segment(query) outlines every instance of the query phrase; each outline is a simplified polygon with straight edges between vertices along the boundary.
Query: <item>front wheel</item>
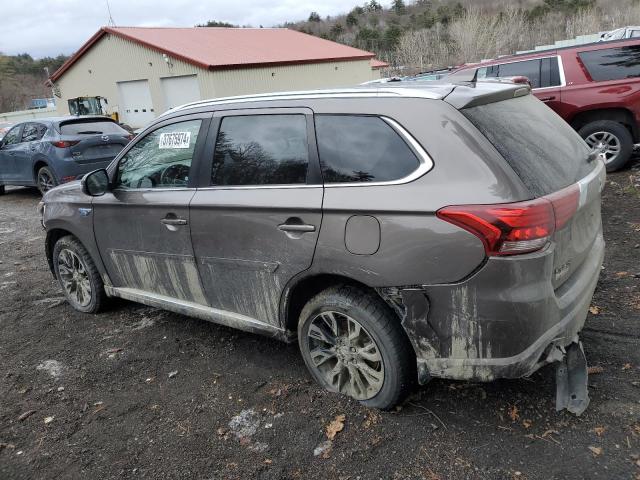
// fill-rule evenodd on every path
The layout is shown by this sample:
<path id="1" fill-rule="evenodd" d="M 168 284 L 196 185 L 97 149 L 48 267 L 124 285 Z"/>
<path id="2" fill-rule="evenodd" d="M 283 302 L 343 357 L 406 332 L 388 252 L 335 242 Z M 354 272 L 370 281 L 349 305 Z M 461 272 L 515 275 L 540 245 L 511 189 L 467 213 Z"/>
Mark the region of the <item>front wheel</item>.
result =
<path id="1" fill-rule="evenodd" d="M 86 249 L 75 237 L 66 236 L 59 239 L 56 243 L 53 250 L 53 263 L 56 276 L 63 290 L 65 297 L 74 309 L 86 313 L 96 313 L 101 309 L 106 297 L 102 280 L 94 263 Z"/>
<path id="2" fill-rule="evenodd" d="M 49 190 L 55 187 L 57 184 L 55 177 L 49 167 L 43 166 L 37 171 L 37 175 L 36 179 L 37 187 L 43 196 L 48 190 Z"/>
<path id="3" fill-rule="evenodd" d="M 602 120 L 592 122 L 582 127 L 579 131 L 580 135 L 591 149 L 601 149 L 607 172 L 611 172 L 616 171 L 624 167 L 630 158 L 634 147 L 632 135 L 626 127 L 622 124 L 614 121 L 606 120 Z"/>
<path id="4" fill-rule="evenodd" d="M 301 312 L 298 333 L 299 346 L 306 365 L 317 382 L 327 390 L 344 394 L 357 400 L 366 406 L 388 410 L 401 402 L 411 390 L 415 382 L 415 356 L 397 317 L 385 303 L 375 294 L 353 286 L 344 285 L 325 290 L 310 300 Z"/>

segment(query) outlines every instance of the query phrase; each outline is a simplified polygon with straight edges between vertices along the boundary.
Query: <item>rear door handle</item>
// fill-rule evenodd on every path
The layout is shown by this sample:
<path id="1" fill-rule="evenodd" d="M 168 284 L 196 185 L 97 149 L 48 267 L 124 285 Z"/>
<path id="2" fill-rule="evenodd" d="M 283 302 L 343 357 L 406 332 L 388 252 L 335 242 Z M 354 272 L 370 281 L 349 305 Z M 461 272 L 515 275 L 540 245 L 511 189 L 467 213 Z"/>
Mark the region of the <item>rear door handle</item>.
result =
<path id="1" fill-rule="evenodd" d="M 189 222 L 185 219 L 177 218 L 165 218 L 161 220 L 161 223 L 168 225 L 174 226 L 177 225 L 187 225 L 188 223 Z"/>
<path id="2" fill-rule="evenodd" d="M 543 102 L 546 102 L 551 101 L 556 99 L 556 97 L 554 96 L 551 96 L 547 97 L 543 97 L 539 99 Z"/>
<path id="3" fill-rule="evenodd" d="M 313 232 L 317 229 L 314 225 L 304 224 L 288 224 L 286 223 L 278 225 L 278 229 L 285 232 L 296 232 L 300 233 L 309 232 Z"/>

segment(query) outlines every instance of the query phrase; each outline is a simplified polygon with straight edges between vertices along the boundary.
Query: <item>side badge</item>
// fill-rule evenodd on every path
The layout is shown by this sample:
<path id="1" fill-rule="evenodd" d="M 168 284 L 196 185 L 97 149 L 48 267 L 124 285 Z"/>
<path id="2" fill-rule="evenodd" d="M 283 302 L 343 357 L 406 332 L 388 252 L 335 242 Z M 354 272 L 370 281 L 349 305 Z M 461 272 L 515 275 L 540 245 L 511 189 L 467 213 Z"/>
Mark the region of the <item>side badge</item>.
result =
<path id="1" fill-rule="evenodd" d="M 92 212 L 92 208 L 78 208 L 79 213 L 81 217 L 85 217 L 90 215 Z"/>

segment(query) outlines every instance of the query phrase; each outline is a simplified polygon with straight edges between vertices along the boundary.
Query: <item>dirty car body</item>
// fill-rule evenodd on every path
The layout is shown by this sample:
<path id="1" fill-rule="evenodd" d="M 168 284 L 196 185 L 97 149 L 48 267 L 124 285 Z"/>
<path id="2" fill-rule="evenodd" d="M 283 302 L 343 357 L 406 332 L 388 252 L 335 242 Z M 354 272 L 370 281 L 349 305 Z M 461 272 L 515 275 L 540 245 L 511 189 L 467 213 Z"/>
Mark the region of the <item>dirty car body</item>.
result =
<path id="1" fill-rule="evenodd" d="M 94 312 L 96 291 L 285 340 L 297 339 L 312 375 L 326 388 L 350 395 L 368 405 L 389 408 L 405 395 L 413 379 L 425 384 L 432 377 L 479 381 L 523 377 L 552 361 L 564 368 L 563 396 L 558 405 L 579 413 L 586 408 L 586 369 L 579 338 L 603 260 L 604 248 L 600 216 L 600 194 L 604 181 L 604 166 L 571 128 L 519 84 L 480 84 L 374 87 L 342 90 L 288 93 L 197 102 L 166 113 L 143 131 L 107 168 L 52 191 L 44 197 L 43 223 L 47 231 L 47 255 L 54 274 L 61 278 L 57 244 L 66 237 L 78 242 L 96 274 L 83 305 L 65 277 L 61 281 L 73 307 Z M 343 323 L 349 334 L 339 334 Z"/>

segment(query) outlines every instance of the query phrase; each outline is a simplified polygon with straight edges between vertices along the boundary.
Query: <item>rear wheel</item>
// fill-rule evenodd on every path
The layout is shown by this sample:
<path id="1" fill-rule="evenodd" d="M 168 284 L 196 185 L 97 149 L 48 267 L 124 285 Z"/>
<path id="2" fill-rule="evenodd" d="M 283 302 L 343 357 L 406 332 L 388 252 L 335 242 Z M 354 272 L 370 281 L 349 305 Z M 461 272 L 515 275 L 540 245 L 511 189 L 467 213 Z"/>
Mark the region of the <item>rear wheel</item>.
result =
<path id="1" fill-rule="evenodd" d="M 580 129 L 579 133 L 590 148 L 594 148 L 601 149 L 607 171 L 610 172 L 618 170 L 625 166 L 631 156 L 633 149 L 633 139 L 628 129 L 620 123 L 608 120 L 602 120 L 589 123 Z"/>
<path id="2" fill-rule="evenodd" d="M 6 192 L 5 187 L 4 185 L 0 185 L 0 196 L 5 194 Z"/>
<path id="3" fill-rule="evenodd" d="M 398 318 L 377 295 L 357 287 L 344 285 L 325 290 L 310 300 L 302 310 L 298 330 L 299 346 L 306 365 L 317 382 L 329 391 L 341 393 L 351 397 L 370 407 L 388 409 L 398 404 L 411 390 L 415 382 L 415 359 L 412 348 L 401 327 Z"/>
<path id="4" fill-rule="evenodd" d="M 104 303 L 106 296 L 102 280 L 98 271 L 88 252 L 78 240 L 71 236 L 66 236 L 59 239 L 54 246 L 53 255 L 53 263 L 56 276 L 63 290 L 65 296 L 74 309 L 86 313 L 97 313 Z"/>
<path id="5" fill-rule="evenodd" d="M 43 196 L 48 190 L 49 190 L 56 186 L 57 184 L 55 177 L 49 168 L 50 167 L 42 166 L 37 172 L 36 181 L 37 179 L 37 186 Z"/>

